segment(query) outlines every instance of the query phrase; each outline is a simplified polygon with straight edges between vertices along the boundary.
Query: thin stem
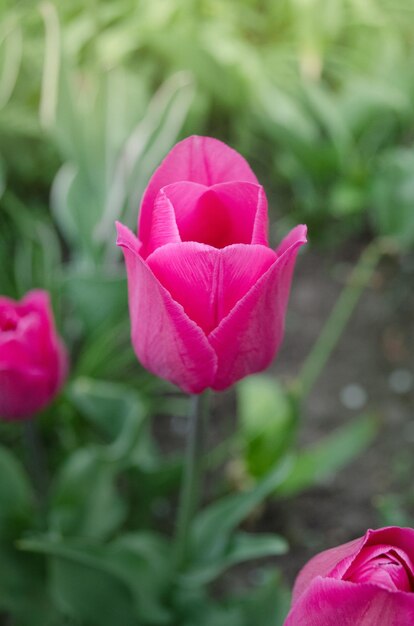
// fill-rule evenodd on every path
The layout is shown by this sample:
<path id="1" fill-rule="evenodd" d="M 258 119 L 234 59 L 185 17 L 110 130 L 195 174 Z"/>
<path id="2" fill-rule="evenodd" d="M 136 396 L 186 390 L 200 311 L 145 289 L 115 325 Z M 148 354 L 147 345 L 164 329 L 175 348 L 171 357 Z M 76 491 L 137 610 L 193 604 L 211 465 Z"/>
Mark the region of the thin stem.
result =
<path id="1" fill-rule="evenodd" d="M 35 419 L 24 422 L 23 428 L 23 436 L 26 453 L 26 462 L 38 500 L 40 508 L 44 509 L 46 501 L 48 482 L 44 451 L 37 427 Z"/>
<path id="2" fill-rule="evenodd" d="M 190 529 L 191 523 L 198 506 L 202 487 L 203 459 L 203 446 L 205 438 L 207 416 L 208 412 L 208 394 L 193 396 L 192 401 L 192 408 L 189 420 L 189 427 L 187 439 L 184 469 L 180 497 L 175 539 L 175 558 L 176 568 L 180 569 L 185 565 L 188 555 Z"/>
<path id="3" fill-rule="evenodd" d="M 326 364 L 332 352 L 336 346 L 364 290 L 369 282 L 384 251 L 384 247 L 380 240 L 375 240 L 363 250 L 357 263 L 353 269 L 346 285 L 339 296 L 325 325 L 303 365 L 299 378 L 299 392 L 303 400 L 308 395 Z"/>

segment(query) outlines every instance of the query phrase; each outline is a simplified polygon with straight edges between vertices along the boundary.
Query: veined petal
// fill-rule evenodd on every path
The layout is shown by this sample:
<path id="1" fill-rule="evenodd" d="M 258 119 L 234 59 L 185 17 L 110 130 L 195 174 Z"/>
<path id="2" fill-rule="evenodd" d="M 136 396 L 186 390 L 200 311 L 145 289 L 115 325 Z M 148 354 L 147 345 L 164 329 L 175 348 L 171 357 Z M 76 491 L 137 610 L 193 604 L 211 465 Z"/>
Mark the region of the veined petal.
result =
<path id="1" fill-rule="evenodd" d="M 214 390 L 222 390 L 247 375 L 265 369 L 273 359 L 280 345 L 283 336 L 285 316 L 294 266 L 298 248 L 307 241 L 303 235 L 295 239 L 250 289 L 209 336 L 209 340 L 218 357 L 218 367 L 213 386 Z"/>
<path id="2" fill-rule="evenodd" d="M 158 248 L 169 243 L 177 243 L 181 241 L 180 233 L 178 228 L 175 204 L 179 206 L 184 213 L 191 210 L 205 190 L 204 186 L 193 183 L 182 182 L 180 183 L 169 185 L 159 191 L 155 201 L 152 217 L 150 233 L 147 241 L 143 242 L 141 250 L 141 255 L 145 258 Z M 175 195 L 173 188 L 178 185 Z"/>
<path id="3" fill-rule="evenodd" d="M 219 251 L 203 244 L 191 242 L 177 244 L 170 244 L 158 249 L 147 258 L 147 264 L 159 281 L 168 292 L 173 300 L 182 306 L 186 314 L 203 332 L 205 336 L 216 324 L 216 314 L 215 299 L 212 289 L 216 267 L 219 263 L 218 256 Z"/>
<path id="4" fill-rule="evenodd" d="M 200 327 L 188 317 L 181 305 L 174 301 L 170 294 L 154 275 L 149 267 L 139 254 L 139 243 L 135 236 L 124 226 L 118 223 L 118 245 L 123 247 L 127 268 L 132 342 L 137 355 L 142 364 L 155 374 L 170 381 L 190 393 L 199 393 L 211 385 L 217 366 L 217 358 Z"/>
<path id="5" fill-rule="evenodd" d="M 180 182 L 168 185 L 160 190 L 155 200 L 149 236 L 147 240 L 142 242 L 141 255 L 146 258 L 159 247 L 171 243 L 177 243 L 187 239 L 182 236 L 181 229 L 185 230 L 186 223 L 191 220 L 200 198 L 206 193 L 208 187 L 192 182 Z"/>
<path id="6" fill-rule="evenodd" d="M 152 176 L 144 194 L 141 206 L 138 231 L 141 241 L 146 242 L 150 235 L 153 210 L 155 199 L 160 189 L 172 183 L 180 181 L 190 181 L 207 186 L 230 181 L 244 181 L 258 184 L 257 179 L 247 162 L 241 155 L 220 141 L 209 137 L 191 136 L 175 145 Z"/>
<path id="7" fill-rule="evenodd" d="M 277 258 L 275 252 L 264 246 L 239 244 L 220 249 L 194 242 L 170 244 L 158 249 L 147 258 L 148 265 L 160 282 L 168 291 L 176 302 L 180 303 L 189 317 L 208 335 L 232 309 L 268 269 Z"/>
<path id="8" fill-rule="evenodd" d="M 238 243 L 268 245 L 267 236 L 268 225 L 267 214 L 267 201 L 263 188 L 259 185 L 242 182 L 223 183 L 209 187 L 191 182 L 177 182 L 162 188 L 156 199 L 152 219 L 150 235 L 141 253 L 145 258 L 157 248 L 168 243 L 187 242 L 198 242 L 217 248 L 221 248 Z"/>
<path id="9" fill-rule="evenodd" d="M 414 622 L 414 593 L 389 591 L 368 583 L 361 584 L 317 576 L 293 605 L 284 626 L 411 626 Z"/>
<path id="10" fill-rule="evenodd" d="M 408 571 L 414 572 L 414 530 L 410 528 L 391 527 L 374 530 L 368 530 L 364 536 L 339 546 L 324 551 L 312 558 L 301 570 L 295 582 L 293 593 L 293 603 L 295 603 L 301 594 L 305 591 L 315 577 L 319 576 L 340 579 L 345 576 L 347 572 L 363 549 L 370 546 L 383 545 L 391 546 L 403 557 L 407 564 Z"/>

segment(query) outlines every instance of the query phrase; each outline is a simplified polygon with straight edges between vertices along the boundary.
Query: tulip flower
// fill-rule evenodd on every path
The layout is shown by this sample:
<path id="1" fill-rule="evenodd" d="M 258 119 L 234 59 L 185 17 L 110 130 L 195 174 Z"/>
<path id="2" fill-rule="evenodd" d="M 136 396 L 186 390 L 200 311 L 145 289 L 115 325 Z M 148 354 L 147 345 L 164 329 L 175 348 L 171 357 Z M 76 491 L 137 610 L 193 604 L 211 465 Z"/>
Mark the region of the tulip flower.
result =
<path id="1" fill-rule="evenodd" d="M 49 404 L 63 383 L 67 369 L 67 361 L 66 352 L 62 342 L 56 332 L 48 294 L 40 290 L 35 290 L 30 292 L 19 302 L 0 296 L 0 417 L 7 420 L 26 419 L 31 417 Z"/>
<path id="2" fill-rule="evenodd" d="M 267 227 L 268 223 L 266 195 L 246 161 L 236 152 L 213 138 L 192 136 L 176 145 L 153 175 L 143 197 L 139 219 L 138 238 L 123 225 L 118 224 L 118 245 L 123 247 L 127 267 L 132 341 L 137 357 L 146 368 L 190 393 L 200 393 L 207 388 L 222 390 L 249 374 L 263 370 L 271 363 L 281 343 L 292 274 L 298 249 L 306 240 L 306 226 L 298 226 L 291 231 L 275 251 L 268 246 Z"/>
<path id="3" fill-rule="evenodd" d="M 370 530 L 361 538 L 336 548 L 328 550 L 314 557 L 301 571 L 294 586 L 292 607 L 284 626 L 412 626 L 414 622 L 414 528 L 387 527 L 379 530 Z"/>

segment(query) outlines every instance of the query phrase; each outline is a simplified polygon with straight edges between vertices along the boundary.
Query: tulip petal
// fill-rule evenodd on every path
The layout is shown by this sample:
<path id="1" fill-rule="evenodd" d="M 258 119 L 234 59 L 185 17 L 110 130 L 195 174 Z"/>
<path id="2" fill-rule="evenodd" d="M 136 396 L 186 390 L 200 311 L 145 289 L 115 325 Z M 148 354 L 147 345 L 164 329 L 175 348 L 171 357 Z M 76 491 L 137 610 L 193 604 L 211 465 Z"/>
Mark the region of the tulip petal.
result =
<path id="1" fill-rule="evenodd" d="M 202 243 L 218 248 L 237 243 L 268 245 L 267 236 L 267 200 L 262 187 L 253 183 L 237 182 L 224 183 L 210 187 L 190 182 L 177 182 L 165 187 L 158 193 L 152 218 L 150 235 L 145 245 L 144 258 L 159 246 L 180 241 L 190 241 Z"/>
<path id="2" fill-rule="evenodd" d="M 22 308 L 28 312 L 32 311 L 39 316 L 41 329 L 38 333 L 37 337 L 39 353 L 43 356 L 43 365 L 47 367 L 50 373 L 54 372 L 51 378 L 51 392 L 53 395 L 66 379 L 69 367 L 69 361 L 66 347 L 57 332 L 56 329 L 49 293 L 42 290 L 35 289 L 27 293 L 21 302 Z M 27 333 L 27 341 L 34 341 L 34 332 Z"/>
<path id="3" fill-rule="evenodd" d="M 141 205 L 139 221 L 139 233 L 141 241 L 146 243 L 150 235 L 153 210 L 154 203 L 160 189 L 172 183 L 183 181 L 190 181 L 208 186 L 231 181 L 244 181 L 258 184 L 257 179 L 246 160 L 234 150 L 217 140 L 209 137 L 191 136 L 175 145 L 152 176 L 146 189 Z"/>
<path id="4" fill-rule="evenodd" d="M 51 393 L 50 375 L 48 371 L 25 367 L 20 369 L 12 367 L 7 368 L 3 365 L 0 365 L 0 418 L 11 420 L 29 418 L 42 409 L 48 404 L 55 390 Z"/>
<path id="5" fill-rule="evenodd" d="M 146 258 L 155 250 L 160 247 L 170 243 L 177 243 L 181 241 L 181 237 L 177 223 L 176 210 L 173 204 L 175 198 L 173 193 L 169 193 L 170 188 L 178 186 L 177 194 L 179 198 L 178 203 L 182 212 L 191 211 L 198 199 L 206 190 L 205 186 L 194 183 L 183 182 L 178 184 L 169 185 L 159 191 L 155 201 L 150 230 L 148 238 L 142 246 L 140 250 L 141 255 Z"/>
<path id="6" fill-rule="evenodd" d="M 208 189 L 206 186 L 191 182 L 182 182 L 169 185 L 160 190 L 156 198 L 152 218 L 148 239 L 144 242 L 140 251 L 141 255 L 146 258 L 156 249 L 167 244 L 181 242 L 183 238 L 181 230 L 191 216 L 201 197 L 205 194 Z M 195 237 L 194 241 L 199 241 Z"/>
<path id="7" fill-rule="evenodd" d="M 215 299 L 212 292 L 212 287 L 217 265 L 219 264 L 218 251 L 211 247 L 198 243 L 188 242 L 176 245 L 170 244 L 158 249 L 147 258 L 147 264 L 159 281 L 168 292 L 173 300 L 181 305 L 189 318 L 202 329 L 205 336 L 216 324 Z"/>
<path id="8" fill-rule="evenodd" d="M 275 252 L 265 246 L 237 244 L 220 250 L 207 245 L 191 242 L 178 244 L 169 244 L 158 249 L 147 258 L 148 265 L 160 282 L 168 291 L 174 300 L 182 305 L 189 318 L 193 320 L 208 335 L 232 309 L 277 259 Z"/>
<path id="9" fill-rule="evenodd" d="M 372 584 L 360 584 L 329 578 L 317 576 L 294 604 L 283 626 L 412 626 L 414 622 L 414 593 L 387 590 Z"/>
<path id="10" fill-rule="evenodd" d="M 302 242 L 306 242 L 307 234 L 307 225 L 299 224 L 292 229 L 284 238 L 276 250 L 276 255 L 281 256 L 290 248 L 295 245 L 298 240 L 301 240 Z"/>
<path id="11" fill-rule="evenodd" d="M 364 546 L 365 538 L 363 537 L 324 551 L 318 554 L 308 561 L 299 573 L 296 579 L 293 590 L 293 603 L 295 603 L 299 597 L 308 587 L 316 576 L 333 576 L 336 578 L 340 578 L 342 574 L 346 571 L 354 559 L 359 550 Z M 341 564 L 340 572 L 337 564 Z M 335 570 L 339 573 L 334 574 Z"/>
<path id="12" fill-rule="evenodd" d="M 5 371 L 12 370 L 18 370 L 21 374 L 16 374 L 17 378 L 22 377 L 25 370 L 35 381 L 43 376 L 42 372 L 47 372 L 47 387 L 50 400 L 66 377 L 68 369 L 68 360 L 65 346 L 56 331 L 49 294 L 42 290 L 31 290 L 20 302 L 5 298 L 0 298 L 0 308 L 16 312 L 18 322 L 13 332 L 0 332 L 0 368 Z M 34 399 L 37 395 L 36 391 L 31 394 Z"/>
<path id="13" fill-rule="evenodd" d="M 221 391 L 246 375 L 265 369 L 273 359 L 280 345 L 283 335 L 285 317 L 292 276 L 298 248 L 307 241 L 303 231 L 300 236 L 283 253 L 258 280 L 209 336 L 209 340 L 218 357 L 218 368 L 212 388 Z"/>
<path id="14" fill-rule="evenodd" d="M 179 386 L 185 391 L 191 393 L 199 393 L 211 385 L 217 366 L 217 359 L 203 332 L 187 315 L 182 306 L 173 300 L 169 292 L 160 283 L 139 253 L 139 242 L 129 229 L 118 223 L 118 245 L 123 247 L 127 268 L 132 342 L 139 359 L 144 366 L 155 374 Z"/>
<path id="15" fill-rule="evenodd" d="M 268 208 L 266 195 L 262 186 L 255 184 L 244 182 L 229 182 L 215 185 L 210 188 L 218 199 L 220 204 L 224 209 L 228 217 L 230 225 L 227 241 L 224 245 L 228 245 L 235 243 L 257 244 L 268 246 Z"/>
<path id="16" fill-rule="evenodd" d="M 409 571 L 414 572 L 414 528 L 390 527 L 374 530 L 368 530 L 364 536 L 337 547 L 332 548 L 321 553 L 312 558 L 303 568 L 296 579 L 293 591 L 293 602 L 295 603 L 299 597 L 307 588 L 316 576 L 328 576 L 333 578 L 340 579 L 344 576 L 352 565 L 363 548 L 367 546 L 374 546 L 378 544 L 391 546 L 406 560 Z"/>

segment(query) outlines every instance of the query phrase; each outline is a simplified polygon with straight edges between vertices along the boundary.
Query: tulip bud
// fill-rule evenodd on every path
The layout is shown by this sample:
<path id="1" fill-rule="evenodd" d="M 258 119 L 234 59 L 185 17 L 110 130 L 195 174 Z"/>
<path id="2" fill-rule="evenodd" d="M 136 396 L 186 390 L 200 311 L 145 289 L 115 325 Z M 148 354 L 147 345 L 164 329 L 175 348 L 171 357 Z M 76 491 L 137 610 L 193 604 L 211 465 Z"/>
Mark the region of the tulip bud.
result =
<path id="1" fill-rule="evenodd" d="M 276 250 L 269 248 L 267 234 L 268 219 L 266 195 L 246 161 L 236 152 L 217 140 L 206 137 L 190 137 L 175 146 L 152 177 L 143 198 L 140 214 L 138 239 L 124 225 L 118 224 L 118 243 L 124 250 L 128 276 L 129 300 L 133 345 L 138 358 L 147 369 L 179 386 L 186 392 L 199 393 L 208 388 L 223 390 L 247 375 L 263 370 L 271 363 L 281 343 L 292 275 L 298 250 L 306 241 L 306 226 L 299 226 L 291 231 Z"/>
<path id="2" fill-rule="evenodd" d="M 8 420 L 25 419 L 29 418 L 49 404 L 63 383 L 67 370 L 67 360 L 66 351 L 61 340 L 56 332 L 48 294 L 40 290 L 30 291 L 19 303 L 5 297 L 0 297 L 0 418 Z"/>
<path id="3" fill-rule="evenodd" d="M 412 626 L 414 622 L 414 529 L 408 528 L 389 527 L 378 530 L 369 530 L 362 538 L 322 553 L 313 558 L 300 573 L 294 587 L 292 607 L 284 626 Z"/>

